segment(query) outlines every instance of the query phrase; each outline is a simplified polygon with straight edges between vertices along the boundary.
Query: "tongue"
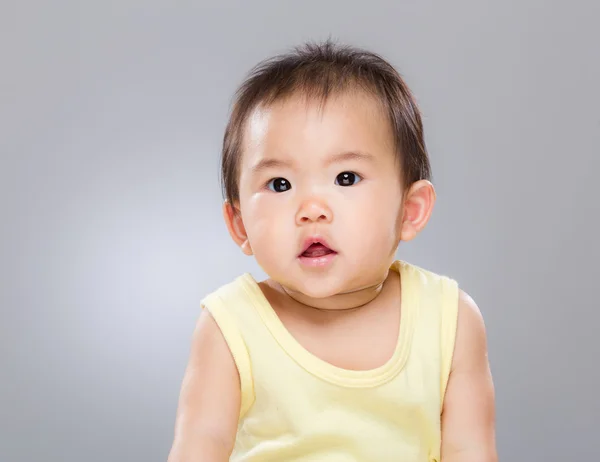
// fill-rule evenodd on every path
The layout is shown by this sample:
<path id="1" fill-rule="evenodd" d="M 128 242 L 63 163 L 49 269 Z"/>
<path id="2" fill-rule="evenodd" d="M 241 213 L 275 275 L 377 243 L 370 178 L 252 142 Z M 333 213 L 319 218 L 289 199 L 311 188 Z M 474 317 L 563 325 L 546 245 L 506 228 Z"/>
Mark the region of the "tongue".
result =
<path id="1" fill-rule="evenodd" d="M 330 249 L 326 247 L 321 244 L 312 244 L 302 255 L 306 257 L 313 258 L 321 257 L 322 256 L 332 253 L 331 249 Z"/>

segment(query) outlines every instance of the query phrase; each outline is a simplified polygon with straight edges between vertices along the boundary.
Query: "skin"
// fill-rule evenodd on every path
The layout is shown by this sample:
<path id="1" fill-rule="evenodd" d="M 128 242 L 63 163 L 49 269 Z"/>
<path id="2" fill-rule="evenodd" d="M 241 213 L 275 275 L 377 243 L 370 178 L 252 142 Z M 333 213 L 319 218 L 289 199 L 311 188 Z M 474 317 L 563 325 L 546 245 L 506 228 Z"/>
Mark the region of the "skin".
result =
<path id="1" fill-rule="evenodd" d="M 400 242 L 413 240 L 427 224 L 435 202 L 435 190 L 429 181 L 420 181 L 407 188 L 402 184 L 390 127 L 377 101 L 365 93 L 349 92 L 330 98 L 322 111 L 317 105 L 296 97 L 254 111 L 246 128 L 244 153 L 241 160 L 238 203 L 224 203 L 223 213 L 231 237 L 246 255 L 252 255 L 270 277 L 259 285 L 287 329 L 310 352 L 338 367 L 359 370 L 375 368 L 385 363 L 391 355 L 398 335 L 399 314 L 394 302 L 400 295 L 401 285 L 397 273 L 389 270 Z M 180 462 L 196 460 L 228 461 L 234 444 L 240 409 L 240 382 L 233 359 L 215 322 L 206 310 L 201 315 L 194 333 L 189 361 L 180 395 L 174 441 L 168 462 Z M 469 295 L 461 290 L 456 345 L 442 413 L 442 461 L 447 462 L 496 462 L 494 390 L 488 361 L 485 327 L 478 307 Z M 317 268 L 303 266 L 298 259 L 306 237 L 322 236 L 337 253 L 329 267 Z M 350 186 L 344 186 L 335 180 L 341 172 L 353 172 Z M 285 190 L 276 190 L 273 178 L 284 178 Z"/>

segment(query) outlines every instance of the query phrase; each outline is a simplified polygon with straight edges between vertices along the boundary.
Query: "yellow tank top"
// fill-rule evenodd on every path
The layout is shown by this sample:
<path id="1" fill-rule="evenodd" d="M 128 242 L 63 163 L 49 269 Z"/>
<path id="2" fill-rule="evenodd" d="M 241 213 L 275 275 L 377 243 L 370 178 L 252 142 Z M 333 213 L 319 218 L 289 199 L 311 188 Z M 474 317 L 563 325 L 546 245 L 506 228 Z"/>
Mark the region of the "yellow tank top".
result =
<path id="1" fill-rule="evenodd" d="M 235 447 L 230 461 L 323 461 L 377 461 L 428 462 L 440 460 L 441 416 L 442 403 L 451 363 L 457 318 L 458 288 L 456 281 L 397 260 L 391 268 L 400 273 L 401 289 L 399 337 L 395 351 L 387 363 L 375 369 L 363 371 L 341 369 L 314 356 L 300 345 L 283 325 L 252 276 L 247 272 L 205 297 L 201 303 L 213 315 L 232 353 L 240 375 L 242 401 Z"/>

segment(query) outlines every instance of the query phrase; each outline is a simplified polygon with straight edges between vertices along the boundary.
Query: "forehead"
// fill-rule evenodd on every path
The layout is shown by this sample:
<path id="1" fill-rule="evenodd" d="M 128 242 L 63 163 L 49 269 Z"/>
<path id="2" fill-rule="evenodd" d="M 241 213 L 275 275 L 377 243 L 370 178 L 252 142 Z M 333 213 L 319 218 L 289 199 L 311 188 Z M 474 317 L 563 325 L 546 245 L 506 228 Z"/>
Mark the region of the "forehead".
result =
<path id="1" fill-rule="evenodd" d="M 381 103 L 372 96 L 363 92 L 355 91 L 330 96 L 325 102 L 300 96 L 293 96 L 266 106 L 257 107 L 249 114 L 244 135 L 243 164 L 253 163 L 265 156 L 300 156 L 331 155 L 341 151 L 364 151 L 376 155 L 388 154 L 394 151 L 394 139 L 388 117 Z"/>

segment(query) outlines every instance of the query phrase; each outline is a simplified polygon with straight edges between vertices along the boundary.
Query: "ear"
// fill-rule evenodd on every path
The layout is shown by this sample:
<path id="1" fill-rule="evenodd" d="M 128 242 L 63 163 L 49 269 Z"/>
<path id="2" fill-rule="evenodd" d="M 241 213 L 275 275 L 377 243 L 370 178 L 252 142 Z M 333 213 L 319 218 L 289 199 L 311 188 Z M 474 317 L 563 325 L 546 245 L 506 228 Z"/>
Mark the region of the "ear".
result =
<path id="1" fill-rule="evenodd" d="M 403 205 L 403 213 L 400 234 L 400 241 L 409 241 L 413 239 L 423 230 L 430 218 L 436 199 L 436 192 L 431 182 L 425 180 L 421 180 L 414 183 L 406 193 Z"/>
<path id="2" fill-rule="evenodd" d="M 235 243 L 240 247 L 244 254 L 249 256 L 253 254 L 246 232 L 239 207 L 239 205 L 230 203 L 229 201 L 225 201 L 223 205 L 223 215 L 228 230 Z"/>

